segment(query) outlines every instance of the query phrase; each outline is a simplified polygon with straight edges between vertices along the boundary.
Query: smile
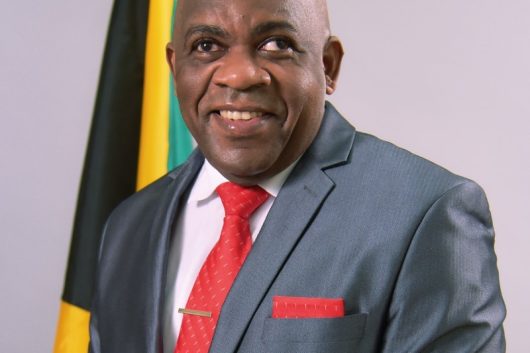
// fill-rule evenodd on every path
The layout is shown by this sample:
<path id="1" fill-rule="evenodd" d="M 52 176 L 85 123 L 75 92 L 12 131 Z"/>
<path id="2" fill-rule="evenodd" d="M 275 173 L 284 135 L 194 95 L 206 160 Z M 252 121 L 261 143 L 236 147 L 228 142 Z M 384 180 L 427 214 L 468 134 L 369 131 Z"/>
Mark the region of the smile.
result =
<path id="1" fill-rule="evenodd" d="M 220 110 L 219 115 L 223 118 L 233 120 L 250 120 L 254 118 L 262 117 L 264 115 L 262 112 L 246 111 L 245 111 Z"/>

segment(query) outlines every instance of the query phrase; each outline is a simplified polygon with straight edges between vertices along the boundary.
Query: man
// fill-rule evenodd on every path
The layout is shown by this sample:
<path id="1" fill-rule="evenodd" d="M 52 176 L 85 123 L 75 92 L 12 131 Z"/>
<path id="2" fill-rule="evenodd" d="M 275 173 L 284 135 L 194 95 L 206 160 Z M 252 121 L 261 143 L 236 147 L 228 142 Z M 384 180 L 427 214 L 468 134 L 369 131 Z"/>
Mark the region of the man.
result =
<path id="1" fill-rule="evenodd" d="M 505 311 L 499 287 L 493 243 L 493 231 L 486 198 L 478 185 L 379 139 L 356 131 L 323 99 L 334 91 L 343 53 L 339 40 L 330 34 L 325 0 L 179 0 L 173 41 L 166 48 L 184 118 L 199 147 L 185 164 L 125 201 L 111 216 L 104 231 L 91 324 L 91 352 L 307 352 L 504 352 L 503 322 Z M 231 218 L 225 200 L 239 191 L 261 190 L 262 199 L 236 227 L 244 250 L 235 249 L 240 264 L 221 268 L 222 244 L 230 232 L 224 228 Z M 216 185 L 231 185 L 228 193 Z"/>

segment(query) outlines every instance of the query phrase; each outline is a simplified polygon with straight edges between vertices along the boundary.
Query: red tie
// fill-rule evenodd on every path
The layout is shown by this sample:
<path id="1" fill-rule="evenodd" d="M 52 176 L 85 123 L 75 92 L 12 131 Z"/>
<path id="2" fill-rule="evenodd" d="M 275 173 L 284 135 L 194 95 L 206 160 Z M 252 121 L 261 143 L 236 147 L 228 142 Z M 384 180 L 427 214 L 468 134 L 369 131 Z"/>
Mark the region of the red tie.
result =
<path id="1" fill-rule="evenodd" d="M 243 263 L 250 250 L 252 243 L 248 218 L 269 196 L 266 191 L 258 186 L 244 187 L 230 182 L 226 182 L 218 186 L 216 190 L 220 197 L 225 210 L 224 222 L 219 240 L 212 249 L 202 267 L 196 279 L 188 300 L 175 350 L 175 353 L 208 353 L 220 312 L 229 290 Z"/>

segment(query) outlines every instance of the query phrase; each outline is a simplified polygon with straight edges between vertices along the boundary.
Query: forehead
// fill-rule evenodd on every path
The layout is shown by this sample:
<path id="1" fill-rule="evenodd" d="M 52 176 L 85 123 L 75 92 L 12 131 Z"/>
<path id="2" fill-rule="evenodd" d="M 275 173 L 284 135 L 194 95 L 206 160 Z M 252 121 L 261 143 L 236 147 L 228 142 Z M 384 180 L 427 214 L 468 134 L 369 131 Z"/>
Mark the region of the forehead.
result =
<path id="1" fill-rule="evenodd" d="M 312 23 L 312 27 L 316 26 L 314 16 L 317 12 L 312 4 L 315 0 L 199 0 L 179 0 L 178 4 L 176 29 L 185 30 L 187 26 L 195 24 L 221 24 L 238 26 L 242 25 L 252 27 L 257 25 L 261 22 L 272 21 L 287 21 L 296 29 L 302 31 L 308 31 L 309 27 L 306 23 Z M 313 16 L 313 21 L 308 19 Z"/>

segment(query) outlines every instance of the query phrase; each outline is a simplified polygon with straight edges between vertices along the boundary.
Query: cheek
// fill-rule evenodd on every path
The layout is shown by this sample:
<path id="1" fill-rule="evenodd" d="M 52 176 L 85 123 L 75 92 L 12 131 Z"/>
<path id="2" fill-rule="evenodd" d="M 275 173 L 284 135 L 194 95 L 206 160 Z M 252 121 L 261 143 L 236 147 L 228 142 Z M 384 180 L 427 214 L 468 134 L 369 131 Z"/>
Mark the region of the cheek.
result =
<path id="1" fill-rule="evenodd" d="M 208 86 L 210 76 L 208 70 L 200 66 L 186 63 L 180 63 L 181 70 L 176 71 L 176 94 L 182 111 L 184 112 L 196 114 L 198 104 Z"/>
<path id="2" fill-rule="evenodd" d="M 205 134 L 206 124 L 207 122 L 204 117 L 201 117 L 198 110 L 200 102 L 208 85 L 208 74 L 201 70 L 194 68 L 189 69 L 190 65 L 184 66 L 188 67 L 177 72 L 176 79 L 176 93 L 183 119 L 195 140 L 199 142 Z"/>
<path id="3" fill-rule="evenodd" d="M 291 120 L 289 123 L 290 134 L 287 148 L 295 154 L 301 153 L 310 145 L 318 131 L 324 114 L 325 92 L 326 88 L 325 83 L 325 74 L 311 67 L 307 70 L 301 70 L 294 80 L 297 84 L 288 86 L 288 90 L 285 91 L 285 96 L 289 106 Z"/>
<path id="4" fill-rule="evenodd" d="M 307 70 L 301 70 L 296 76 L 292 75 L 289 79 L 283 86 L 283 90 L 282 94 L 288 106 L 289 114 L 292 119 L 291 124 L 296 125 L 296 130 L 312 128 L 305 126 L 314 124 L 314 120 L 320 120 L 320 112 L 323 112 L 325 96 L 325 78 L 323 73 Z M 293 119 L 298 116 L 303 117 L 315 117 L 313 118 Z"/>

